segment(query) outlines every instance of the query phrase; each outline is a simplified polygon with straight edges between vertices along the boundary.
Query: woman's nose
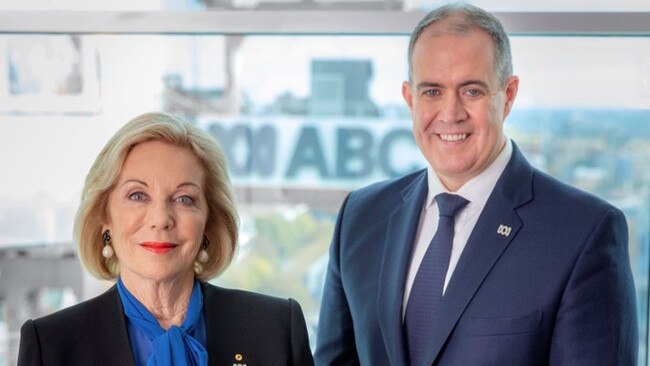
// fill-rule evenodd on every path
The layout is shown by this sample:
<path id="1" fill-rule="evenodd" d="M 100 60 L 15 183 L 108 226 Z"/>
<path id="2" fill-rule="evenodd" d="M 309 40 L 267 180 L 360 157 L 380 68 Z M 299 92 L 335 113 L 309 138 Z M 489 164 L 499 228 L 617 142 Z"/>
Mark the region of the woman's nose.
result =
<path id="1" fill-rule="evenodd" d="M 174 222 L 173 213 L 170 206 L 168 202 L 159 202 L 151 205 L 151 211 L 149 216 L 150 224 L 151 228 L 166 230 L 174 226 Z"/>

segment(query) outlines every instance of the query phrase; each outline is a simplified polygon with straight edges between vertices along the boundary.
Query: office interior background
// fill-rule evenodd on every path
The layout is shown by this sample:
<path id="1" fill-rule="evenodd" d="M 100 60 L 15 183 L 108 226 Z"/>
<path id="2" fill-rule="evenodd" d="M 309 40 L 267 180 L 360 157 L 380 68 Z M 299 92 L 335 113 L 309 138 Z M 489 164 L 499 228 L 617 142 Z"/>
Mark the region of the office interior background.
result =
<path id="1" fill-rule="evenodd" d="M 112 284 L 93 279 L 78 265 L 72 240 L 72 226 L 85 175 L 99 150 L 119 127 L 140 113 L 159 110 L 178 115 L 212 133 L 226 151 L 240 215 L 240 248 L 235 262 L 213 283 L 298 299 L 303 307 L 313 345 L 331 234 L 338 208 L 347 192 L 373 182 L 394 177 L 426 166 L 412 138 L 410 116 L 401 95 L 401 82 L 407 78 L 406 54 L 409 34 L 425 12 L 445 2 L 417 0 L 157 0 L 128 1 L 36 0 L 0 1 L 0 366 L 16 364 L 20 324 L 99 294 Z M 646 0 L 543 0 L 524 2 L 512 0 L 470 1 L 498 15 L 511 35 L 515 73 L 521 77 L 519 96 L 504 128 L 536 167 L 566 182 L 603 197 L 624 211 L 629 225 L 631 262 L 637 291 L 640 343 L 639 365 L 648 365 L 648 287 L 650 227 L 650 3 Z"/>

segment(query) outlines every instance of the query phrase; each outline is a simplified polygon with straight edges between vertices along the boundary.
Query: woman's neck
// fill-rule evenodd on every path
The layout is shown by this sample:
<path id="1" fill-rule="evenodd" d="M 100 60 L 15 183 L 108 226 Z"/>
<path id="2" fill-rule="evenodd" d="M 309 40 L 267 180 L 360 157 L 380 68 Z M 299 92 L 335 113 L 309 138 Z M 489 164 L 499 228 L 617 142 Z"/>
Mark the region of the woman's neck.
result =
<path id="1" fill-rule="evenodd" d="M 134 297 L 140 301 L 151 314 L 156 318 L 163 329 L 167 329 L 173 325 L 180 326 L 184 321 L 193 287 L 194 281 L 193 272 L 190 276 L 184 276 L 170 279 L 160 280 L 152 280 L 127 274 L 122 274 L 121 278 L 124 285 Z"/>

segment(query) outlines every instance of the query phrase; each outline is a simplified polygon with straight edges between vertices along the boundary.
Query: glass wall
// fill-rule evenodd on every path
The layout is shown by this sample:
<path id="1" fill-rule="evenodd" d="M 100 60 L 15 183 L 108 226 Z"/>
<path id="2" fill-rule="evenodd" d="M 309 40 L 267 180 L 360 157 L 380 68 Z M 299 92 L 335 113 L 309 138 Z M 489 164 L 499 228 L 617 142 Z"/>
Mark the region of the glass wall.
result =
<path id="1" fill-rule="evenodd" d="M 213 283 L 296 298 L 303 307 L 313 342 L 330 238 L 339 205 L 349 190 L 421 168 L 425 165 L 412 138 L 410 117 L 401 96 L 401 83 L 406 77 L 406 50 L 409 36 L 299 35 L 150 35 L 0 34 L 0 210 L 0 366 L 14 364 L 21 323 L 98 294 L 111 284 L 93 280 L 83 273 L 73 255 L 72 224 L 83 181 L 97 153 L 113 133 L 131 118 L 146 111 L 161 110 L 180 115 L 210 132 L 222 143 L 227 155 L 241 219 L 240 249 L 234 264 Z M 603 197 L 626 212 L 630 230 L 630 250 L 637 291 L 641 337 L 641 364 L 646 360 L 650 198 L 650 37 L 550 37 L 512 36 L 515 73 L 521 77 L 520 92 L 505 130 L 535 166 L 562 180 Z"/>
<path id="2" fill-rule="evenodd" d="M 71 0 L 46 1 L 42 0 L 23 0 L 19 1 L 5 0 L 0 0 L 0 10 L 19 11 L 47 11 L 51 10 L 94 11 L 166 11 L 171 12 L 190 11 L 195 12 L 221 10 L 263 11 L 334 11 L 338 10 L 351 11 L 406 11 L 429 10 L 436 6 L 454 1 L 446 0 L 431 1 L 423 0 L 304 0 L 141 0 L 137 1 L 121 0 L 97 0 L 93 1 Z M 504 0 L 474 0 L 469 2 L 492 12 L 635 12 L 650 11 L 650 4 L 645 0 L 619 0 L 615 1 L 601 0 L 594 0 L 587 2 L 583 0 L 542 0 L 532 1 Z"/>

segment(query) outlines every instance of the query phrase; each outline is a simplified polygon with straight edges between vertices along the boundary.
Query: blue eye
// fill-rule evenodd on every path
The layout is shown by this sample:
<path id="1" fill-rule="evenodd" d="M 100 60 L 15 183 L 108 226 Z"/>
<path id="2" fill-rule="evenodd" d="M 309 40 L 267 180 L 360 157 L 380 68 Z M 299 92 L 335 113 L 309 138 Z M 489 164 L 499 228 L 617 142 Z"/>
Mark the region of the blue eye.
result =
<path id="1" fill-rule="evenodd" d="M 142 201 L 146 199 L 146 195 L 144 193 L 140 192 L 134 192 L 128 195 L 128 199 L 134 201 Z"/>
<path id="2" fill-rule="evenodd" d="M 185 195 L 177 198 L 176 201 L 186 206 L 190 206 L 195 204 L 195 199 L 187 195 Z"/>
<path id="3" fill-rule="evenodd" d="M 425 95 L 431 96 L 435 96 L 440 95 L 440 91 L 437 89 L 428 89 L 430 90 L 426 90 L 422 93 Z"/>
<path id="4" fill-rule="evenodd" d="M 477 89 L 468 89 L 465 93 L 471 96 L 479 96 L 483 94 L 481 90 Z"/>

